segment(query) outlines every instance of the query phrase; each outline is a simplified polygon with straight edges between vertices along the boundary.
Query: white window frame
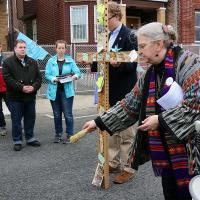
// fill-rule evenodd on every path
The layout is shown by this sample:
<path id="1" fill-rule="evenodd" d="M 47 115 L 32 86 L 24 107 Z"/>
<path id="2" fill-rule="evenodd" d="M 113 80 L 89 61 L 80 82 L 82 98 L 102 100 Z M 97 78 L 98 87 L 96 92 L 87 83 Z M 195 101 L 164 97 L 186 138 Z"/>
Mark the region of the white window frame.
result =
<path id="1" fill-rule="evenodd" d="M 200 40 L 196 40 L 196 28 L 199 28 L 199 32 L 200 30 L 200 26 L 196 26 L 196 14 L 199 14 L 200 16 L 200 11 L 198 10 L 196 10 L 195 13 L 195 22 L 193 23 L 195 23 L 194 27 L 195 35 L 195 41 L 196 43 L 200 43 Z"/>
<path id="2" fill-rule="evenodd" d="M 88 41 L 88 5 L 80 5 L 76 6 L 70 6 L 70 27 L 71 39 L 71 43 L 87 43 Z M 73 8 L 86 8 L 86 38 L 84 39 L 74 39 L 73 37 L 73 33 L 74 29 L 73 31 L 72 16 L 72 12 Z"/>
<path id="3" fill-rule="evenodd" d="M 94 38 L 95 42 L 99 41 L 97 39 L 97 5 L 94 5 Z"/>

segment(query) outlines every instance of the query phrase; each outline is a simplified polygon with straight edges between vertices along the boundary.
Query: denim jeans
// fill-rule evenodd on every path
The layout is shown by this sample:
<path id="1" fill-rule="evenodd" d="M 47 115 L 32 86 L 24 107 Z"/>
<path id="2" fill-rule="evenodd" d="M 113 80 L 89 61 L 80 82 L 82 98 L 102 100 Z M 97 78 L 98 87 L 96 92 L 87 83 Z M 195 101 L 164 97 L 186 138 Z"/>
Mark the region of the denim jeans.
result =
<path id="1" fill-rule="evenodd" d="M 66 98 L 66 96 L 64 90 L 58 88 L 55 101 L 50 100 L 53 111 L 54 117 L 54 123 L 55 127 L 56 137 L 61 137 L 62 133 L 63 133 L 62 120 L 62 112 L 64 115 L 66 127 L 66 132 L 68 136 L 71 136 L 73 133 L 73 128 L 74 124 L 72 110 L 73 105 L 73 101 L 74 97 Z"/>
<path id="2" fill-rule="evenodd" d="M 0 127 L 5 127 L 6 125 L 5 119 L 3 111 L 2 100 L 4 99 L 5 102 L 8 108 L 7 96 L 6 98 L 6 92 L 0 92 Z"/>
<path id="3" fill-rule="evenodd" d="M 35 99 L 28 101 L 16 101 L 10 100 L 8 101 L 11 114 L 12 126 L 12 136 L 14 144 L 21 144 L 23 139 L 22 136 L 22 125 L 21 123 L 23 117 L 24 128 L 25 136 L 26 141 L 29 142 L 35 141 L 34 134 L 33 129 L 34 131 L 35 120 L 36 116 L 35 105 Z"/>

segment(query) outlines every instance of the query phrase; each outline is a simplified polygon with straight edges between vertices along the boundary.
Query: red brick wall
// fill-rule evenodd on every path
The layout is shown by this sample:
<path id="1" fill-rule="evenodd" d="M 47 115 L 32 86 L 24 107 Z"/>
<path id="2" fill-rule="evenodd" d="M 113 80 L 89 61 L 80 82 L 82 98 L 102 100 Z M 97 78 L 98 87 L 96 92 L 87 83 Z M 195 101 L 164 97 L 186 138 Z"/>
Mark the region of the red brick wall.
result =
<path id="1" fill-rule="evenodd" d="M 16 29 L 22 32 L 24 31 L 23 22 L 23 21 L 19 19 L 23 13 L 23 9 L 24 9 L 23 5 L 23 1 L 21 0 L 12 0 L 13 12 L 13 23 L 14 29 Z"/>
<path id="2" fill-rule="evenodd" d="M 194 12 L 196 11 L 200 11 L 200 0 L 193 0 L 194 4 Z M 194 20 L 193 25 L 195 26 L 195 12 L 194 14 Z M 195 31 L 194 34 L 195 36 Z"/>
<path id="3" fill-rule="evenodd" d="M 180 0 L 180 4 L 179 7 L 180 11 L 179 20 L 179 33 L 182 33 L 180 34 L 179 35 L 179 42 L 183 43 L 184 44 L 193 43 L 194 41 L 194 9 L 193 0 Z"/>
<path id="4" fill-rule="evenodd" d="M 38 9 L 37 10 L 37 23 L 38 39 L 38 43 L 41 44 L 52 44 L 55 42 L 56 38 L 57 27 L 59 27 L 59 24 L 56 24 L 54 20 L 60 17 L 56 16 L 57 12 L 56 13 L 57 3 L 59 1 L 55 1 L 43 0 L 38 0 L 37 5 Z M 60 34 L 62 35 L 62 31 Z"/>
<path id="5" fill-rule="evenodd" d="M 20 19 L 24 14 L 24 1 L 22 0 L 17 0 L 13 1 L 14 5 L 15 3 L 16 5 L 17 13 L 16 11 L 17 15 L 17 19 Z"/>
<path id="6" fill-rule="evenodd" d="M 7 41 L 6 37 L 8 33 L 8 20 L 6 12 L 6 2 L 5 0 L 3 4 L 2 2 L 0 5 L 0 41 L 3 45 L 3 50 L 4 52 L 7 48 Z"/>
<path id="7" fill-rule="evenodd" d="M 37 0 L 32 1 L 34 0 L 31 1 L 23 1 L 24 7 L 24 15 L 32 15 L 36 14 L 37 6 L 37 2 L 36 4 Z"/>
<path id="8" fill-rule="evenodd" d="M 65 20 L 66 20 L 64 16 L 65 9 L 64 6 L 64 1 L 61 0 L 61 1 L 58 0 L 54 11 L 55 11 L 54 25 L 55 29 L 55 40 L 61 39 L 65 39 L 64 32 L 64 28 Z"/>
<path id="9" fill-rule="evenodd" d="M 175 9 L 174 0 L 169 0 L 167 5 L 166 16 L 166 24 L 170 24 L 174 26 L 175 28 L 177 24 L 178 39 L 178 43 L 186 44 L 190 44 L 195 42 L 195 30 L 194 25 L 195 27 L 195 10 L 200 10 L 200 0 L 177 0 L 178 3 L 177 8 L 177 14 L 176 16 Z"/>
<path id="10" fill-rule="evenodd" d="M 91 24 L 94 24 L 94 18 L 93 13 L 95 1 L 71 2 L 65 2 L 62 0 L 56 0 L 52 1 L 48 0 L 38 0 L 37 6 L 38 6 L 37 12 L 38 38 L 38 43 L 41 44 L 54 44 L 56 40 L 61 39 L 62 39 L 66 40 L 69 45 L 71 43 L 70 28 L 70 6 L 73 5 L 88 5 L 88 13 L 89 11 L 88 18 L 88 24 L 90 24 L 89 33 L 89 43 L 92 44 L 94 43 L 94 28 Z"/>
<path id="11" fill-rule="evenodd" d="M 178 42 L 185 44 L 190 44 L 195 42 L 195 10 L 200 10 L 200 0 L 180 0 L 179 9 L 180 9 L 179 22 L 179 35 L 180 41 Z"/>

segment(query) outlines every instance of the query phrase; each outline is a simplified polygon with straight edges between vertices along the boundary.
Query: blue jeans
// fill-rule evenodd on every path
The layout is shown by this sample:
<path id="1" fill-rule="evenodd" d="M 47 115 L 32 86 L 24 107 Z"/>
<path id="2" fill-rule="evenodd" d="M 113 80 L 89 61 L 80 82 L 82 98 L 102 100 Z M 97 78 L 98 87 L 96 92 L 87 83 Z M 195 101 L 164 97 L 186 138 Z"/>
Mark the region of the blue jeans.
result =
<path id="1" fill-rule="evenodd" d="M 62 133 L 63 133 L 62 120 L 62 112 L 64 115 L 66 127 L 66 132 L 68 136 L 74 135 L 73 134 L 73 129 L 74 124 L 72 110 L 73 105 L 73 101 L 74 97 L 66 98 L 66 96 L 64 90 L 58 88 L 55 101 L 50 100 L 53 111 L 54 117 L 54 123 L 55 127 L 56 137 L 61 137 Z"/>
<path id="2" fill-rule="evenodd" d="M 14 144 L 22 144 L 22 139 L 23 141 L 22 134 L 22 127 L 21 122 L 23 117 L 24 121 L 24 126 L 25 138 L 27 142 L 30 142 L 35 141 L 34 134 L 33 130 L 34 130 L 35 121 L 36 117 L 35 104 L 35 99 L 29 101 L 23 102 L 25 101 L 16 101 L 10 100 L 8 101 L 11 114 L 12 126 L 12 136 Z"/>

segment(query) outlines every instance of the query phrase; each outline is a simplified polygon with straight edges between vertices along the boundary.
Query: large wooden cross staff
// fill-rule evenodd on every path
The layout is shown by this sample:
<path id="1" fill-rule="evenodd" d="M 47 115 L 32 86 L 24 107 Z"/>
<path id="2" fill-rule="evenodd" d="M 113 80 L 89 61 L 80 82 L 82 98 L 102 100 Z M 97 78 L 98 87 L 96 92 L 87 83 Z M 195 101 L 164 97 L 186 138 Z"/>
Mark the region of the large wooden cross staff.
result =
<path id="1" fill-rule="evenodd" d="M 98 131 L 98 163 L 95 175 L 93 181 L 93 185 L 97 179 L 97 182 L 99 177 L 100 183 L 102 180 L 102 182 L 101 186 L 106 189 L 109 188 L 109 174 L 108 153 L 108 137 L 106 131 L 102 132 L 99 128 Z M 106 52 L 108 49 L 108 36 L 109 32 L 108 27 L 108 0 L 97 0 L 97 34 L 98 44 L 97 49 L 98 53 L 103 48 Z M 99 82 L 105 82 L 98 87 L 102 87 L 102 91 L 101 88 L 98 93 L 98 111 L 100 112 L 104 110 L 108 110 L 109 108 L 109 75 L 108 64 L 105 60 L 105 56 L 102 56 L 103 60 L 98 62 L 98 72 L 99 78 L 103 77 L 102 81 Z"/>
<path id="2" fill-rule="evenodd" d="M 117 62 L 135 62 L 137 58 L 137 53 L 134 51 L 118 52 L 117 48 L 115 52 L 108 52 L 108 37 L 109 33 L 108 26 L 108 0 L 97 0 L 97 39 L 98 37 L 97 53 L 93 52 L 87 53 L 77 53 L 76 57 L 76 61 L 80 63 L 84 62 L 88 63 L 96 61 L 98 62 L 98 79 L 97 83 L 98 89 L 98 111 L 100 112 L 105 111 L 109 109 L 109 72 L 108 65 L 111 59 Z M 100 186 L 106 189 L 109 188 L 109 172 L 108 151 L 108 140 L 107 135 L 108 135 L 106 131 L 102 131 L 98 128 L 98 163 L 92 184 L 100 187 Z M 86 133 L 80 133 L 80 137 Z"/>

